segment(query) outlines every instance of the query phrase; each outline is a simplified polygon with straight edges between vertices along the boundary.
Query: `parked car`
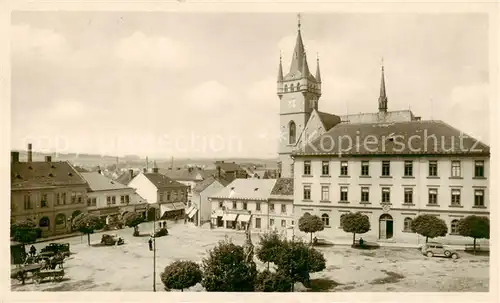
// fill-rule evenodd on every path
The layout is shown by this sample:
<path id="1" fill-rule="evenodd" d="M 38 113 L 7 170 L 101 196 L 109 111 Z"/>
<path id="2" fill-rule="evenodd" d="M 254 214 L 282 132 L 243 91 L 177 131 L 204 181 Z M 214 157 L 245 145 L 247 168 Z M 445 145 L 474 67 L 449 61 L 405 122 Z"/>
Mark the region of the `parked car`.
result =
<path id="1" fill-rule="evenodd" d="M 103 234 L 101 240 L 101 244 L 108 245 L 120 245 L 124 244 L 124 240 L 120 237 L 119 237 L 115 234 Z"/>
<path id="2" fill-rule="evenodd" d="M 433 242 L 429 242 L 429 243 L 423 245 L 421 249 L 422 254 L 427 256 L 428 257 L 439 256 L 443 256 L 448 258 L 457 259 L 459 256 L 457 252 L 451 248 L 447 246 L 440 243 Z"/>
<path id="3" fill-rule="evenodd" d="M 68 243 L 50 243 L 50 244 L 40 250 L 41 255 L 52 256 L 58 253 L 62 253 L 61 254 L 66 257 L 69 257 L 70 253 L 70 244 Z"/>

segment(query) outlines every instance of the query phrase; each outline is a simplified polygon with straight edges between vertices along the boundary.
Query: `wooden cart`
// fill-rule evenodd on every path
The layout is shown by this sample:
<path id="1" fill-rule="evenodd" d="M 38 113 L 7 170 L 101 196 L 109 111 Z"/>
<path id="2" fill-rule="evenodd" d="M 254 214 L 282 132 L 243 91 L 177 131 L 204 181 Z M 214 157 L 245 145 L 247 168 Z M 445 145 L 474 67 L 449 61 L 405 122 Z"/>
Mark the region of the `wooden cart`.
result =
<path id="1" fill-rule="evenodd" d="M 58 269 L 46 269 L 33 272 L 33 274 L 32 278 L 33 282 L 37 284 L 41 283 L 44 279 L 48 278 L 52 280 L 53 281 L 59 282 L 63 280 L 64 274 L 65 274 L 64 269 L 60 268 Z"/>
<path id="2" fill-rule="evenodd" d="M 12 270 L 11 273 L 11 278 L 19 280 L 23 285 L 27 279 L 28 279 L 30 275 L 33 276 L 35 272 L 39 272 L 42 267 L 42 264 L 36 263 L 34 264 L 26 264 L 20 265 Z"/>

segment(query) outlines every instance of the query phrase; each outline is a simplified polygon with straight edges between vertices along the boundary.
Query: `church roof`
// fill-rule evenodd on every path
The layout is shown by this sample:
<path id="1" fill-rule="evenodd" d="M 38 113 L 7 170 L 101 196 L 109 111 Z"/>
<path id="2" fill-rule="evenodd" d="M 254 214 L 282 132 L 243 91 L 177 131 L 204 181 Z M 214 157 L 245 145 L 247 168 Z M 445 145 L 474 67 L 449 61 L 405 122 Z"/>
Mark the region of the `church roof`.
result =
<path id="1" fill-rule="evenodd" d="M 330 130 L 330 129 L 341 122 L 341 117 L 332 114 L 321 112 L 318 111 L 318 115 L 324 126 L 326 131 Z"/>
<path id="2" fill-rule="evenodd" d="M 369 155 L 373 156 L 396 155 L 474 155 L 489 156 L 490 152 L 489 146 L 465 134 L 451 126 L 441 121 L 410 121 L 410 122 L 346 124 L 342 123 L 337 125 L 302 149 L 292 154 L 296 156 L 321 155 L 354 156 Z"/>

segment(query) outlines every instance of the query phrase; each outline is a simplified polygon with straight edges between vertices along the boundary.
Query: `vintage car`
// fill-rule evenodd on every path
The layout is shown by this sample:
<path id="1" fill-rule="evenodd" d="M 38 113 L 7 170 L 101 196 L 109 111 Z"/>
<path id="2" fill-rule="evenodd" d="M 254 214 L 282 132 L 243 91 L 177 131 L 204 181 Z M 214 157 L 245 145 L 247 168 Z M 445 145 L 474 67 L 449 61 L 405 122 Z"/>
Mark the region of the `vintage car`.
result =
<path id="1" fill-rule="evenodd" d="M 60 253 L 66 257 L 69 257 L 70 253 L 70 244 L 68 243 L 51 243 L 45 247 L 41 249 L 40 253 L 43 255 L 51 256 Z"/>
<path id="2" fill-rule="evenodd" d="M 103 234 L 101 240 L 101 244 L 108 245 L 120 245 L 124 244 L 124 242 L 123 238 L 119 237 L 115 234 Z"/>
<path id="3" fill-rule="evenodd" d="M 447 246 L 440 243 L 434 242 L 430 242 L 425 244 L 421 247 L 421 250 L 422 254 L 428 257 L 439 256 L 443 256 L 449 258 L 456 259 L 459 257 L 457 252 L 451 248 Z"/>

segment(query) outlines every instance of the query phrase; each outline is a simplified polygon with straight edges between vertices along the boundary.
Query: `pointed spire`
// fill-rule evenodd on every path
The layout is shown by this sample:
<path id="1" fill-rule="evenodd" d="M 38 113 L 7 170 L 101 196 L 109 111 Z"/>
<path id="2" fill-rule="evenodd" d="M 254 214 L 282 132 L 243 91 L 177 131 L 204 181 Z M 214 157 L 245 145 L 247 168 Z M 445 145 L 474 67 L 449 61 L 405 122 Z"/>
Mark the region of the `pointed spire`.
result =
<path id="1" fill-rule="evenodd" d="M 304 50 L 303 56 L 302 71 L 301 69 L 302 75 L 305 79 L 306 78 L 308 77 L 310 73 L 309 70 L 307 62 L 307 58 L 306 53 Z"/>
<path id="2" fill-rule="evenodd" d="M 381 74 L 381 80 L 380 93 L 378 101 L 379 105 L 379 112 L 387 112 L 387 100 L 385 84 L 385 80 L 384 69 L 383 59 L 382 57 Z"/>
<path id="3" fill-rule="evenodd" d="M 303 66 L 303 55 L 305 51 L 303 41 L 301 35 L 301 31 L 300 14 L 298 14 L 298 29 L 296 42 L 292 59 L 292 62 L 290 68 L 290 73 L 298 72 L 302 72 Z"/>
<path id="4" fill-rule="evenodd" d="M 280 57 L 279 66 L 278 77 L 277 81 L 280 82 L 284 81 L 283 80 L 283 76 L 282 61 L 282 55 L 280 50 Z"/>
<path id="5" fill-rule="evenodd" d="M 316 77 L 315 77 L 318 82 L 321 83 L 320 65 L 319 64 L 319 56 L 317 53 L 317 62 L 316 73 Z"/>

